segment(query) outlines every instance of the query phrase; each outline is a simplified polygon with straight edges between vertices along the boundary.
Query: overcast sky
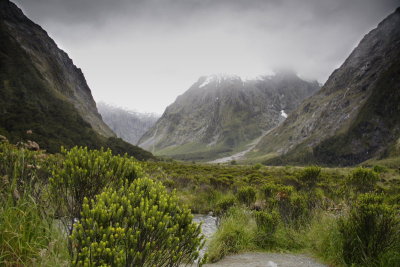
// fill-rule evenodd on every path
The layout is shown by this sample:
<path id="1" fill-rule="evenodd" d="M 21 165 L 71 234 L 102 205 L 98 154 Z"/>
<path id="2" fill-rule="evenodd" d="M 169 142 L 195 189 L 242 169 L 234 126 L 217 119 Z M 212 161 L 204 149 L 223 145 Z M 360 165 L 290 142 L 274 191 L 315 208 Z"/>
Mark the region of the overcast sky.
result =
<path id="1" fill-rule="evenodd" d="M 400 0 L 33 0 L 14 0 L 29 18 L 43 27 L 62 49 L 66 51 L 77 66 L 83 70 L 96 101 L 102 101 L 142 112 L 153 112 L 161 114 L 165 108 L 202 76 L 217 73 L 235 74 L 246 77 L 251 77 L 268 73 L 278 68 L 291 68 L 305 79 L 316 79 L 323 84 L 334 69 L 339 67 L 363 36 L 400 5 Z"/>

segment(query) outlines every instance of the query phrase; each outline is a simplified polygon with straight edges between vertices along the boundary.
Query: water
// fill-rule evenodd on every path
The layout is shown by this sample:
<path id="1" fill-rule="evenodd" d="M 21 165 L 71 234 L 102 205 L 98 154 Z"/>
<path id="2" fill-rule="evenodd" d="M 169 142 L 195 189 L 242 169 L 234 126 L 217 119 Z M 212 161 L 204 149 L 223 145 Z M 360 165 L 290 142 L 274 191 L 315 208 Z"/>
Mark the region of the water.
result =
<path id="1" fill-rule="evenodd" d="M 216 217 L 209 215 L 204 215 L 198 214 L 194 216 L 193 222 L 199 223 L 202 222 L 202 232 L 203 234 L 206 238 L 206 242 L 204 246 L 200 251 L 200 257 L 203 257 L 207 249 L 209 240 L 210 240 L 213 235 L 217 230 L 217 217 Z"/>

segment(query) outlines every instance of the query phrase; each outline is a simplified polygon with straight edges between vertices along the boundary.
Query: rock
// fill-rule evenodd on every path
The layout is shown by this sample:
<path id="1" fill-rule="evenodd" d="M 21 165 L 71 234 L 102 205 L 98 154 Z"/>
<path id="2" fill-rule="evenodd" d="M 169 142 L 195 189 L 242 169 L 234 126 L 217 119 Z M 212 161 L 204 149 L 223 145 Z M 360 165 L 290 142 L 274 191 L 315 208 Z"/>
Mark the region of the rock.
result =
<path id="1" fill-rule="evenodd" d="M 0 142 L 8 142 L 8 140 L 5 136 L 1 135 L 0 136 Z"/>
<path id="2" fill-rule="evenodd" d="M 26 148 L 33 151 L 39 151 L 40 149 L 39 144 L 33 141 L 30 140 L 29 139 L 25 145 Z"/>
<path id="3" fill-rule="evenodd" d="M 250 143 L 260 137 L 267 131 L 275 127 L 286 119 L 282 114 L 290 113 L 303 99 L 313 94 L 319 87 L 318 82 L 308 82 L 301 79 L 295 74 L 290 72 L 282 72 L 272 76 L 266 76 L 251 80 L 246 80 L 234 75 L 214 75 L 206 77 L 201 77 L 183 94 L 178 97 L 174 103 L 167 107 L 163 115 L 151 129 L 143 135 L 138 144 L 142 147 L 156 153 L 159 152 L 177 159 L 194 160 L 210 160 L 233 154 L 235 149 Z M 207 151 L 206 156 L 203 151 Z"/>

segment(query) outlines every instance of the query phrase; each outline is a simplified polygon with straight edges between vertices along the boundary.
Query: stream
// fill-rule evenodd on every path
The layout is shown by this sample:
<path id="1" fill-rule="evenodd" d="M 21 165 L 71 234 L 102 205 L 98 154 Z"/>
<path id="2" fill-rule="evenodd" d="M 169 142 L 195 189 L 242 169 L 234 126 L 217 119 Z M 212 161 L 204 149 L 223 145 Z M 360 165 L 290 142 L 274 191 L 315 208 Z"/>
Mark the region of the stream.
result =
<path id="1" fill-rule="evenodd" d="M 203 235 L 206 237 L 206 242 L 204 246 L 200 251 L 200 257 L 204 257 L 203 256 L 207 249 L 209 240 L 217 230 L 217 217 L 211 216 L 212 215 L 195 214 L 194 217 L 193 221 L 197 223 L 203 222 L 202 223 L 202 227 L 201 225 Z"/>

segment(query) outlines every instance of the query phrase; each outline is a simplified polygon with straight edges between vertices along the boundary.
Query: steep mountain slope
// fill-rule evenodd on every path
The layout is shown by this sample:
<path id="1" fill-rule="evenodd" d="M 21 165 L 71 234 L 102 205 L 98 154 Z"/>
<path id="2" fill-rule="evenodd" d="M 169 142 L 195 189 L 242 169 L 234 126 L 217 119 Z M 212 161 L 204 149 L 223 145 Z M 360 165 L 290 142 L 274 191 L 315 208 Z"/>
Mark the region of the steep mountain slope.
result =
<path id="1" fill-rule="evenodd" d="M 359 163 L 373 157 L 381 157 L 387 155 L 393 150 L 400 134 L 400 8 L 399 8 L 364 37 L 340 68 L 334 71 L 326 83 L 318 93 L 303 102 L 288 118 L 284 123 L 266 135 L 248 156 L 249 158 L 268 159 L 264 162 L 271 164 L 300 163 L 315 163 L 333 165 L 350 165 Z"/>
<path id="2" fill-rule="evenodd" d="M 160 116 L 153 114 L 147 114 L 131 111 L 116 107 L 111 106 L 104 103 L 98 103 L 97 106 L 100 114 L 101 114 L 104 121 L 117 135 L 119 137 L 128 142 L 132 144 L 136 144 L 143 135 L 146 132 L 156 123 Z"/>
<path id="3" fill-rule="evenodd" d="M 173 104 L 169 106 L 154 127 L 147 132 L 139 141 L 140 146 L 160 155 L 166 155 L 181 159 L 194 160 L 209 160 L 228 155 L 244 149 L 246 145 L 277 125 L 285 119 L 286 113 L 290 113 L 302 100 L 315 92 L 319 87 L 318 83 L 303 81 L 292 72 L 284 72 L 271 76 L 267 76 L 252 80 L 242 80 L 239 76 L 219 75 L 214 75 L 207 77 L 202 77 L 187 90 L 183 95 L 179 96 Z"/>
<path id="4" fill-rule="evenodd" d="M 107 146 L 113 148 L 117 153 L 127 152 L 142 159 L 152 157 L 151 154 L 137 147 L 134 147 L 115 137 L 115 135 L 102 120 L 98 112 L 90 90 L 80 69 L 76 67 L 66 53 L 59 49 L 55 43 L 42 28 L 28 19 L 17 6 L 7 0 L 0 0 L 0 134 L 7 136 L 13 142 L 29 139 L 36 141 L 45 149 L 51 152 L 58 152 L 61 146 L 86 145 L 92 148 Z"/>

